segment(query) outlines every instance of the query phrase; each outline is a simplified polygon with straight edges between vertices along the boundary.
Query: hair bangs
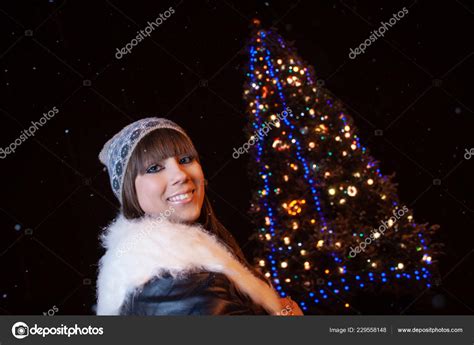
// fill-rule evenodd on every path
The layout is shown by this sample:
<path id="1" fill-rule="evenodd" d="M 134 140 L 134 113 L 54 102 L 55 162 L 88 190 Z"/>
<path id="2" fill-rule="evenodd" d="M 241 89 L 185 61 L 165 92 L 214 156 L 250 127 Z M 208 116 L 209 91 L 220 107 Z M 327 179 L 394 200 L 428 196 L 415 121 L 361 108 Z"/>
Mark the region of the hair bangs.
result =
<path id="1" fill-rule="evenodd" d="M 158 163 L 170 157 L 190 155 L 194 157 L 199 162 L 198 154 L 191 140 L 180 132 L 173 129 L 162 128 L 154 130 L 146 135 L 138 144 L 135 149 L 136 158 L 139 173 L 144 174 L 150 165 Z"/>

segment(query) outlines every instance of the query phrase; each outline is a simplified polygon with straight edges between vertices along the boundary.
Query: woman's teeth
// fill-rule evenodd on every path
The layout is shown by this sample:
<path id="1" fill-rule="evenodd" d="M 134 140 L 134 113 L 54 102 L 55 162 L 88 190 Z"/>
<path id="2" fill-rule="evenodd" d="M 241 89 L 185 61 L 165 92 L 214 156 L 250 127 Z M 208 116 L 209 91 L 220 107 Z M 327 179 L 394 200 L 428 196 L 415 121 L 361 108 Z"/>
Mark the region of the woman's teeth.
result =
<path id="1" fill-rule="evenodd" d="M 173 202 L 177 202 L 187 200 L 191 198 L 193 193 L 192 192 L 181 194 L 167 199 L 170 201 Z"/>

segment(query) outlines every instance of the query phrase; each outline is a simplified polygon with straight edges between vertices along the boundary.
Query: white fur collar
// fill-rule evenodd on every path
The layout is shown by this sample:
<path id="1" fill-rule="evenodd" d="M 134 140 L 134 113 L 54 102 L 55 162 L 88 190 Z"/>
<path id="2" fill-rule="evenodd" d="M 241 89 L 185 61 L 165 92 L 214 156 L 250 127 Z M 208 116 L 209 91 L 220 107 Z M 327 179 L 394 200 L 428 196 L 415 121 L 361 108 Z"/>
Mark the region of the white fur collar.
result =
<path id="1" fill-rule="evenodd" d="M 234 257 L 216 237 L 200 226 L 171 223 L 160 219 L 145 217 L 138 220 L 128 220 L 121 214 L 106 230 L 102 237 L 102 245 L 106 248 L 106 252 L 99 262 L 99 272 L 97 284 L 97 315 L 118 315 L 121 306 L 128 294 L 154 277 L 167 272 L 176 277 L 187 272 L 200 270 L 223 273 L 236 285 L 238 289 L 250 297 L 253 301 L 266 309 L 269 314 L 276 315 L 281 309 L 278 295 L 273 289 L 256 277 Z"/>

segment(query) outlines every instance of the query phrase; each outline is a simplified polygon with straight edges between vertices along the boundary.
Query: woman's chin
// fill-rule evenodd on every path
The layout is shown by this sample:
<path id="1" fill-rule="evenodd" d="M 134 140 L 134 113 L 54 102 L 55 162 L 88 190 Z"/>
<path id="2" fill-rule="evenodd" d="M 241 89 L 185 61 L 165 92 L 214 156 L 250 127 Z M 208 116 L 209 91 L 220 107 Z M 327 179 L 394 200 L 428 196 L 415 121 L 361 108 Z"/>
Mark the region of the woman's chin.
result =
<path id="1" fill-rule="evenodd" d="M 193 223 L 197 221 L 199 217 L 200 213 L 198 209 L 194 210 L 184 210 L 181 212 L 176 212 L 173 217 L 176 222 L 185 223 Z"/>

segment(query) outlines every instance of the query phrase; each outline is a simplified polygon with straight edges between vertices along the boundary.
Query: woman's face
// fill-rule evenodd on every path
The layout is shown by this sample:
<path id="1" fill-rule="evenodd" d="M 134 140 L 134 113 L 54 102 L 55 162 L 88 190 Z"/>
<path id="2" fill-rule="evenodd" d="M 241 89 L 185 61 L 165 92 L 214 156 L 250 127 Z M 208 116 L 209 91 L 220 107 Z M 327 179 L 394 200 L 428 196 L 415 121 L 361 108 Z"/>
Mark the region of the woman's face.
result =
<path id="1" fill-rule="evenodd" d="M 149 165 L 143 175 L 137 175 L 135 185 L 139 204 L 144 212 L 149 215 L 156 216 L 170 215 L 169 220 L 178 222 L 191 223 L 195 221 L 199 218 L 204 197 L 204 177 L 201 166 L 193 156 L 169 157 L 161 162 L 156 162 Z"/>

